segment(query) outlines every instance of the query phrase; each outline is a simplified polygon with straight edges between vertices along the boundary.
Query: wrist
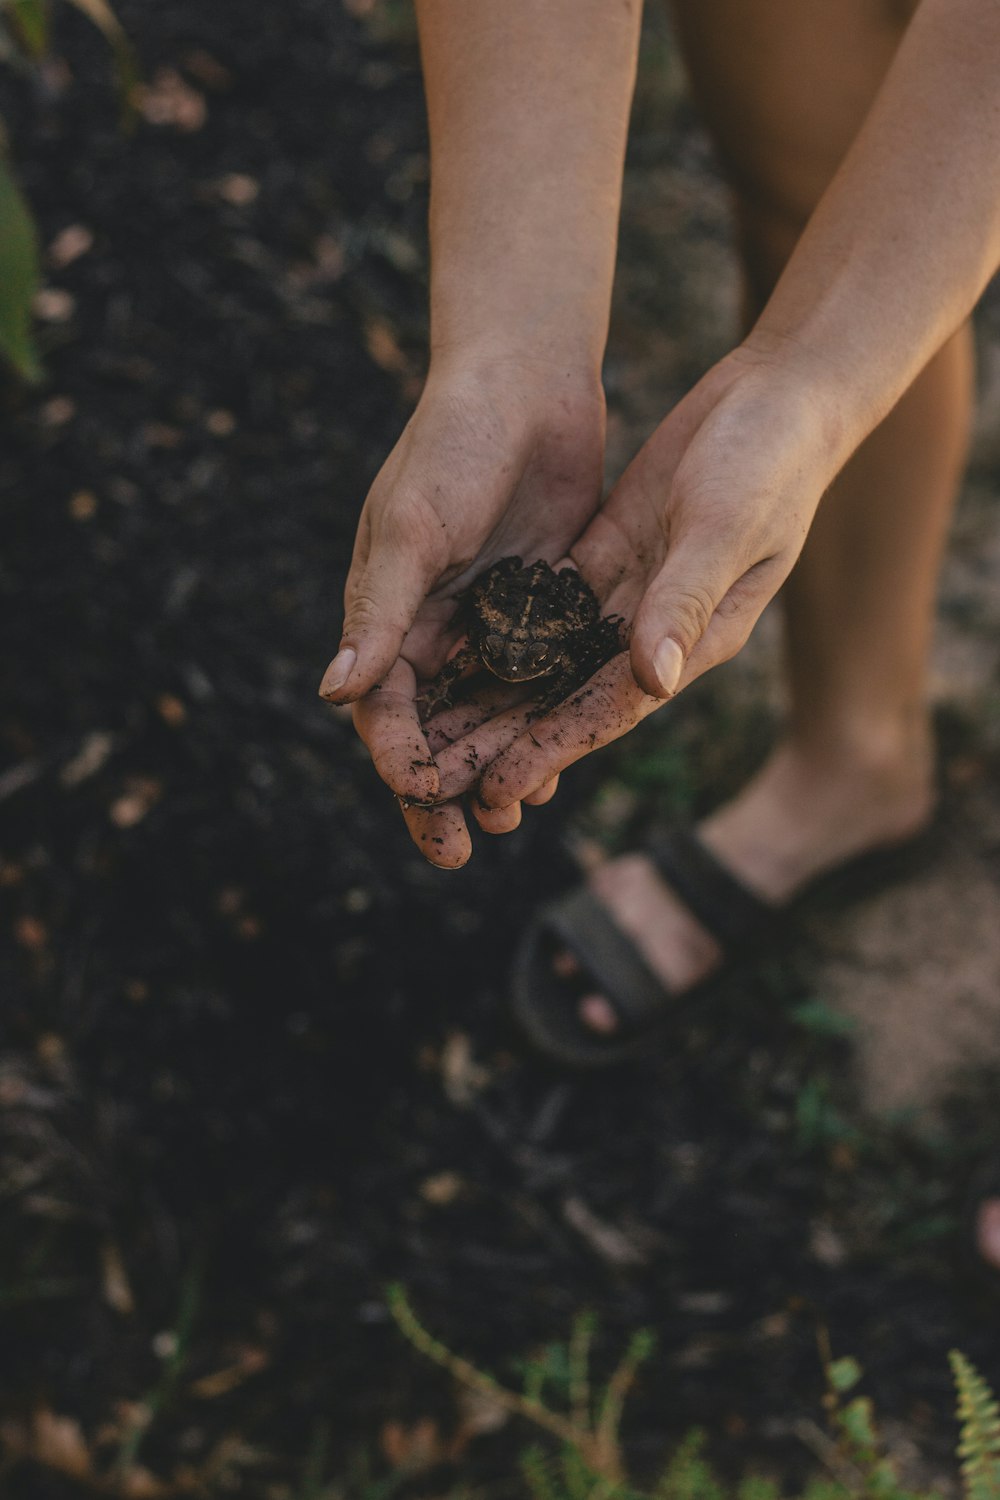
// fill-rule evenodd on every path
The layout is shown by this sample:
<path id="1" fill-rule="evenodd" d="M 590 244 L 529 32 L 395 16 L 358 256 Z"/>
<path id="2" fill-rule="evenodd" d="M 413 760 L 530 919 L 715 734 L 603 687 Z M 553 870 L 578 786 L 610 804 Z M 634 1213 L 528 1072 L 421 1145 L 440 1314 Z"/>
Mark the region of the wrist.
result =
<path id="1" fill-rule="evenodd" d="M 599 360 L 588 356 L 578 349 L 565 347 L 557 349 L 507 337 L 491 337 L 451 344 L 432 344 L 425 394 L 428 400 L 458 390 L 473 390 L 503 409 L 515 405 L 524 409 L 534 418 L 544 420 L 555 411 L 578 412 L 589 417 L 597 410 L 603 415 L 605 403 Z"/>
<path id="2" fill-rule="evenodd" d="M 807 429 L 811 444 L 828 470 L 832 479 L 874 426 L 870 405 L 858 401 L 855 387 L 834 359 L 821 354 L 799 335 L 758 323 L 728 358 L 759 381 L 771 400 L 784 404 L 795 417 L 792 430 Z"/>

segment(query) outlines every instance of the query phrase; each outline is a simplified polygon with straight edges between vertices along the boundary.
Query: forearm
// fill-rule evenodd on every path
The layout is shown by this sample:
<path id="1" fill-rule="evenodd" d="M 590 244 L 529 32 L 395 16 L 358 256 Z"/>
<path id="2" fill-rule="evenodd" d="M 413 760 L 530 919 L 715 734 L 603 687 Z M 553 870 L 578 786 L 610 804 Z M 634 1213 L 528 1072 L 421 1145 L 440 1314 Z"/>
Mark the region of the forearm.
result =
<path id="1" fill-rule="evenodd" d="M 869 118 L 804 233 L 748 343 L 751 348 L 790 363 L 835 392 L 836 444 L 850 452 L 887 412 L 935 352 L 968 315 L 1000 261 L 1000 10 L 993 0 L 923 0 Z"/>
<path id="2" fill-rule="evenodd" d="M 641 0 L 614 7 L 601 0 L 418 0 L 417 7 L 431 138 L 431 359 L 469 350 L 599 369 L 607 332 L 628 119 L 637 55 Z"/>

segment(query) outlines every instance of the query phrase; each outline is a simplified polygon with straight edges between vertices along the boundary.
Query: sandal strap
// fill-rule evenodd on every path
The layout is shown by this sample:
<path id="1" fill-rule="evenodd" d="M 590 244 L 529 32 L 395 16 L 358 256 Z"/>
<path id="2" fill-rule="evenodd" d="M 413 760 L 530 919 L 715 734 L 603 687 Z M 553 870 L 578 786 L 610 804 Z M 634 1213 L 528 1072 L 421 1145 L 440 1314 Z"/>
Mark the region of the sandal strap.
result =
<path id="1" fill-rule="evenodd" d="M 651 838 L 644 847 L 663 879 L 681 899 L 701 925 L 709 932 L 728 957 L 772 932 L 780 922 L 782 913 L 759 897 L 731 872 L 723 866 L 691 829 L 677 824 L 661 836 Z"/>
<path id="2" fill-rule="evenodd" d="M 642 958 L 633 940 L 618 927 L 605 908 L 589 890 L 584 887 L 549 905 L 542 914 L 545 929 L 556 935 L 574 955 L 593 981 L 594 989 L 604 995 L 624 1025 L 631 1030 L 648 1023 L 670 998 L 669 993 Z"/>

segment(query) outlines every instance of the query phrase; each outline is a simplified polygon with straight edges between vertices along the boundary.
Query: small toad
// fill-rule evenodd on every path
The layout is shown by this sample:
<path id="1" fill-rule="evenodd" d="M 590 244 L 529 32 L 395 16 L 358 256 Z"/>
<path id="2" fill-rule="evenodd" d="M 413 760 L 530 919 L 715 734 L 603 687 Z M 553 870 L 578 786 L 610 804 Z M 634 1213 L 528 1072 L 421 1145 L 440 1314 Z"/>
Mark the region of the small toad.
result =
<path id="1" fill-rule="evenodd" d="M 622 648 L 620 619 L 602 617 L 596 595 L 572 567 L 556 572 L 542 559 L 526 566 L 518 556 L 507 556 L 497 561 L 475 579 L 459 600 L 454 622 L 465 628 L 467 642 L 426 688 L 421 700 L 424 718 L 453 704 L 452 688 L 472 670 L 483 668 L 501 680 L 516 684 L 545 679 L 536 710 L 542 714 L 569 695 Z"/>

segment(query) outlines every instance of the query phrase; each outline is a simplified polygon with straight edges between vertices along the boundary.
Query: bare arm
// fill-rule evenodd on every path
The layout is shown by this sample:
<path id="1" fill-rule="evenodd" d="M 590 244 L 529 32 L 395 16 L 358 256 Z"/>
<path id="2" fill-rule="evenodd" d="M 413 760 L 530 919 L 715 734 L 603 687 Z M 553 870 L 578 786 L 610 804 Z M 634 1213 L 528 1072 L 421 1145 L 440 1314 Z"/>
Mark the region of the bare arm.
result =
<path id="1" fill-rule="evenodd" d="M 821 497 L 838 470 L 972 309 L 1000 262 L 1000 7 L 995 0 L 923 0 L 862 131 L 812 218 L 757 325 L 740 347 L 718 365 L 652 436 L 573 551 L 608 603 L 632 621 L 631 671 L 620 661 L 603 668 L 600 690 L 535 724 L 525 736 L 513 718 L 483 727 L 477 748 L 483 762 L 497 758 L 483 777 L 480 795 L 494 807 L 526 794 L 595 746 L 619 735 L 706 669 L 736 653 L 794 563 Z M 441 758 L 442 785 L 456 788 L 450 758 L 469 749 L 457 744 Z"/>
<path id="2" fill-rule="evenodd" d="M 816 210 L 749 341 L 760 350 L 774 350 L 779 363 L 800 364 L 828 388 L 837 414 L 838 445 L 850 452 L 884 416 L 932 356 L 970 312 L 1000 263 L 1000 5 L 994 0 L 923 0 L 864 126 Z"/>
<path id="3" fill-rule="evenodd" d="M 598 375 L 606 339 L 628 119 L 636 67 L 641 0 L 609 5 L 608 0 L 418 0 L 417 8 L 431 138 L 431 358 L 473 351 L 544 361 Z"/>
<path id="4" fill-rule="evenodd" d="M 431 361 L 427 385 L 415 415 L 374 483 L 362 513 L 345 598 L 346 620 L 340 649 L 320 689 L 335 701 L 354 701 L 386 676 L 407 640 L 406 658 L 420 670 L 433 670 L 446 645 L 447 597 L 505 549 L 556 559 L 579 533 L 599 501 L 605 408 L 599 380 L 613 273 L 623 161 L 638 42 L 640 0 L 610 6 L 603 0 L 419 0 L 418 11 L 431 132 Z"/>

